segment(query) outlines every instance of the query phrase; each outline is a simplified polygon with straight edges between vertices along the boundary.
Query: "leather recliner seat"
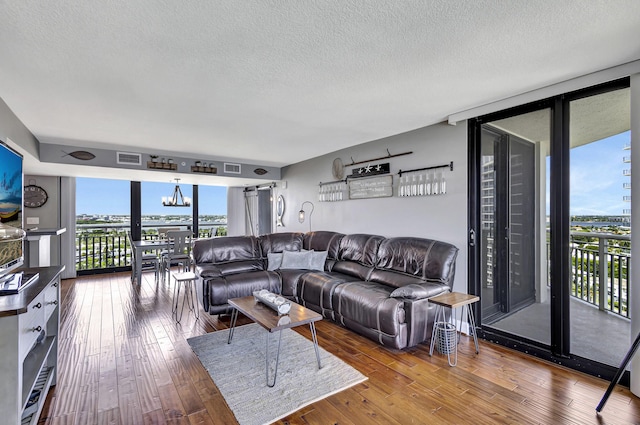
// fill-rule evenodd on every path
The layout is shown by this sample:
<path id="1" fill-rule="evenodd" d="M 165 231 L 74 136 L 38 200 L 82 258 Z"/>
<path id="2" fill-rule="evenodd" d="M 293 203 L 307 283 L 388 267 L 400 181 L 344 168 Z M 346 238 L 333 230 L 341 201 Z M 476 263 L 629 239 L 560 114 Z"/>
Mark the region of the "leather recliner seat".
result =
<path id="1" fill-rule="evenodd" d="M 421 238 L 406 237 L 386 238 L 376 235 L 360 234 L 346 235 L 334 232 L 324 231 L 305 233 L 277 233 L 255 237 L 228 237 L 200 240 L 194 244 L 193 255 L 199 280 L 198 294 L 205 310 L 212 314 L 228 313 L 231 309 L 227 302 L 231 298 L 250 295 L 256 290 L 265 289 L 282 295 L 320 313 L 326 318 L 384 345 L 399 349 L 416 345 L 430 339 L 435 307 L 427 302 L 429 298 L 451 290 L 455 273 L 455 265 L 458 249 L 449 243 Z M 287 251 L 300 252 L 304 250 L 327 253 L 323 267 L 317 270 L 269 267 L 269 256 Z"/>

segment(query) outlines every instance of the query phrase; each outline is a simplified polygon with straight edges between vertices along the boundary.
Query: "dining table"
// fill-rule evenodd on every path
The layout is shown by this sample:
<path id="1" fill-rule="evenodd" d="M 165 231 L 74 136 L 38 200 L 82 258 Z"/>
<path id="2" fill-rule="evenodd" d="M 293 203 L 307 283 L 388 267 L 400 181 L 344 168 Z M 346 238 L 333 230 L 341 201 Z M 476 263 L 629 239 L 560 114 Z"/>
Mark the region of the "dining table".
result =
<path id="1" fill-rule="evenodd" d="M 140 277 L 142 272 L 142 261 L 136 260 L 141 258 L 145 251 L 158 251 L 166 249 L 170 246 L 170 241 L 166 239 L 161 239 L 159 240 L 146 240 L 132 241 L 132 246 L 135 251 L 134 258 L 135 265 L 131 268 L 134 272 L 133 279 L 134 280 Z"/>

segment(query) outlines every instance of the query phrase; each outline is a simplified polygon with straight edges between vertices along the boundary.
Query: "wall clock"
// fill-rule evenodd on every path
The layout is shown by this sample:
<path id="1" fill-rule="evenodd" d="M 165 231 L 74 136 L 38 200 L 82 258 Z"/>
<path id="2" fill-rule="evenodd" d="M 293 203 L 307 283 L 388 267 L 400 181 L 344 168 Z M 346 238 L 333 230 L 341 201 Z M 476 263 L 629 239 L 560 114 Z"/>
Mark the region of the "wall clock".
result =
<path id="1" fill-rule="evenodd" d="M 24 187 L 24 206 L 30 208 L 37 208 L 42 206 L 46 203 L 48 199 L 48 195 L 45 189 L 39 186 L 35 185 L 28 185 Z"/>

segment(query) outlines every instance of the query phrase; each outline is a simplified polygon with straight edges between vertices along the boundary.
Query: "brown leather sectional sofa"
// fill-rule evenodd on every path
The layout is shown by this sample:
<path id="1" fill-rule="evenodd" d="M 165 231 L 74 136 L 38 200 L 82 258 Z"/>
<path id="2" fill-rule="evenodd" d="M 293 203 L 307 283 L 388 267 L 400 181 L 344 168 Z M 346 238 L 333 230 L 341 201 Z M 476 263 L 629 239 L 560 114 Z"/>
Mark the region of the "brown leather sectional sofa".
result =
<path id="1" fill-rule="evenodd" d="M 346 235 L 327 231 L 305 233 L 277 233 L 254 237 L 250 236 L 213 238 L 196 241 L 192 252 L 199 277 L 198 294 L 205 310 L 212 314 L 228 313 L 231 309 L 227 302 L 231 298 L 251 295 L 254 290 L 265 289 L 284 296 L 322 314 L 325 318 L 336 322 L 383 345 L 399 349 L 416 345 L 430 338 L 435 306 L 428 303 L 428 298 L 452 290 L 458 249 L 449 243 L 427 239 L 408 237 L 386 238 L 377 235 L 361 234 Z"/>

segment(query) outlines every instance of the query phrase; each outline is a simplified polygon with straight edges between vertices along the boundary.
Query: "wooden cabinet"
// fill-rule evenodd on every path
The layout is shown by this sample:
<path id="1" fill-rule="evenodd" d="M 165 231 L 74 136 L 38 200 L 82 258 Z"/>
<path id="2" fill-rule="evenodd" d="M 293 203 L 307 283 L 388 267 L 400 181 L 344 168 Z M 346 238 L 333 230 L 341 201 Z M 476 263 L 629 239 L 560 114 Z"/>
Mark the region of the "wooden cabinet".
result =
<path id="1" fill-rule="evenodd" d="M 63 266 L 28 269 L 39 273 L 39 278 L 18 294 L 0 296 L 0 402 L 1 422 L 8 424 L 36 424 L 49 391 L 56 382 L 59 320 L 60 312 L 59 304 L 60 284 L 60 275 L 64 268 Z M 30 400 L 38 400 L 33 404 Z"/>

